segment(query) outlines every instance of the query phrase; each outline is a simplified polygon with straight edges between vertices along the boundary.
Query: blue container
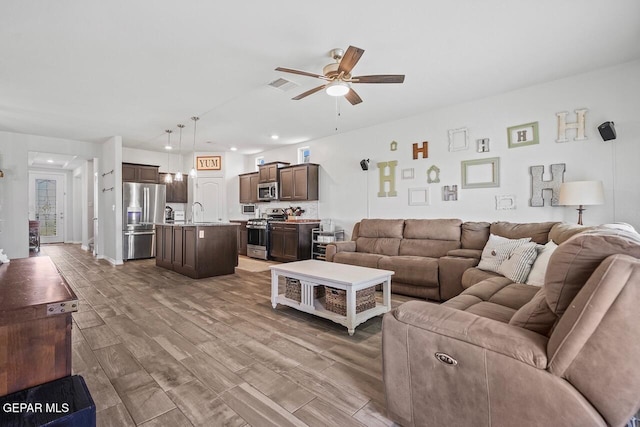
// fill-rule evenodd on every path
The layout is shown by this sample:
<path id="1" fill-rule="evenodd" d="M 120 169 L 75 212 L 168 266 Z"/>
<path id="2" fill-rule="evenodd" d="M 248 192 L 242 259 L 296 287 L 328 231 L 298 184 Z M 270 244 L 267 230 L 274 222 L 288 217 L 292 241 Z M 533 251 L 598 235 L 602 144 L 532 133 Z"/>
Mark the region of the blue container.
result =
<path id="1" fill-rule="evenodd" d="M 81 376 L 73 375 L 11 394 L 0 398 L 0 427 L 34 427 L 38 426 L 53 427 L 96 427 L 96 408 L 85 382 Z"/>

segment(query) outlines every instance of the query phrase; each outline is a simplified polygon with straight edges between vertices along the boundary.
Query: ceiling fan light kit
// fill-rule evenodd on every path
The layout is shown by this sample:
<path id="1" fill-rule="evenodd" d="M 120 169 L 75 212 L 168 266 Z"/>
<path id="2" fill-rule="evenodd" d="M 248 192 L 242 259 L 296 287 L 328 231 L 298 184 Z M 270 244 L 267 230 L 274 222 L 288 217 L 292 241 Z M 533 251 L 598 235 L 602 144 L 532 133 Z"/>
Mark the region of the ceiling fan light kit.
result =
<path id="1" fill-rule="evenodd" d="M 403 83 L 405 75 L 384 75 L 352 76 L 351 72 L 360 59 L 365 50 L 350 45 L 346 51 L 338 48 L 331 50 L 328 55 L 337 62 L 326 65 L 323 69 L 323 74 L 319 74 L 310 72 L 280 67 L 275 70 L 289 73 L 318 78 L 327 82 L 327 83 L 309 90 L 291 99 L 300 100 L 321 90 L 324 89 L 327 94 L 334 97 L 343 96 L 354 106 L 362 102 L 360 96 L 351 88 L 350 83 Z"/>
<path id="2" fill-rule="evenodd" d="M 349 92 L 350 88 L 348 84 L 344 82 L 339 80 L 335 80 L 327 85 L 325 88 L 325 91 L 328 95 L 336 97 L 345 95 Z"/>

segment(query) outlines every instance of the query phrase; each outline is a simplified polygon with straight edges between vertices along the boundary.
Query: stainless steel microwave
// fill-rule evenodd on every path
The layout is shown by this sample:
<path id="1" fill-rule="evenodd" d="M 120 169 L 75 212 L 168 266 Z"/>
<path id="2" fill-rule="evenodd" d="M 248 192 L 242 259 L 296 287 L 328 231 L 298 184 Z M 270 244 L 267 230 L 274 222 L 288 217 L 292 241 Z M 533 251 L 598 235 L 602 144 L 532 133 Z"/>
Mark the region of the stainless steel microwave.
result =
<path id="1" fill-rule="evenodd" d="M 268 183 L 262 183 L 258 184 L 258 201 L 269 201 L 278 199 L 278 182 L 270 182 Z"/>

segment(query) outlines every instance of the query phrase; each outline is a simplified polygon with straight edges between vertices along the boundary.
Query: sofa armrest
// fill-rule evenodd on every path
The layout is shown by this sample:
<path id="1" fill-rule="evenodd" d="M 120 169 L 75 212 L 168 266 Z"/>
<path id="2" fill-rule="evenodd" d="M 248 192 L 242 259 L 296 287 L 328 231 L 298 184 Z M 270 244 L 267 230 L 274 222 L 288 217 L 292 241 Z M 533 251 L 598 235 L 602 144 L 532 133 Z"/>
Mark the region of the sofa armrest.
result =
<path id="1" fill-rule="evenodd" d="M 462 282 L 462 278 L 465 271 L 470 268 L 475 267 L 478 263 L 480 259 L 454 256 L 446 256 L 438 259 L 438 278 L 440 294 L 440 301 L 446 301 L 460 294 L 464 289 Z M 448 251 L 450 253 L 455 251 Z"/>
<path id="2" fill-rule="evenodd" d="M 325 253 L 326 261 L 332 262 L 335 254 L 339 252 L 356 252 L 356 241 L 342 241 L 340 242 L 334 242 L 327 244 Z"/>
<path id="3" fill-rule="evenodd" d="M 442 336 L 465 342 L 503 355 L 519 361 L 538 369 L 547 369 L 547 346 L 548 338 L 534 332 L 473 314 L 448 307 L 419 301 L 411 301 L 401 305 L 389 314 L 395 317 L 398 321 L 410 326 Z"/>

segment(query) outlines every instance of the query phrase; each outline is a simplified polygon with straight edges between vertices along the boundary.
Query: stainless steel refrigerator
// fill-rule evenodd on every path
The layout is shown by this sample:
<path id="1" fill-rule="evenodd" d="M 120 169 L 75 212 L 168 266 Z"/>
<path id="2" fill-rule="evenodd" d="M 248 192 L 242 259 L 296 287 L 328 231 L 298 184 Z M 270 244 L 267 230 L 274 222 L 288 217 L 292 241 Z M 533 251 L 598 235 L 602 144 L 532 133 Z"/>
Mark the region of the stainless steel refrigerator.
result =
<path id="1" fill-rule="evenodd" d="M 164 223 L 164 219 L 166 195 L 166 185 L 125 182 L 123 186 L 123 260 L 155 257 L 155 223 Z"/>

